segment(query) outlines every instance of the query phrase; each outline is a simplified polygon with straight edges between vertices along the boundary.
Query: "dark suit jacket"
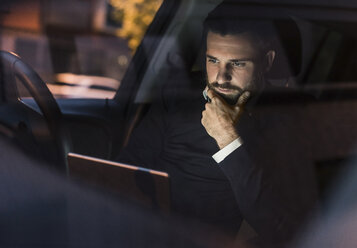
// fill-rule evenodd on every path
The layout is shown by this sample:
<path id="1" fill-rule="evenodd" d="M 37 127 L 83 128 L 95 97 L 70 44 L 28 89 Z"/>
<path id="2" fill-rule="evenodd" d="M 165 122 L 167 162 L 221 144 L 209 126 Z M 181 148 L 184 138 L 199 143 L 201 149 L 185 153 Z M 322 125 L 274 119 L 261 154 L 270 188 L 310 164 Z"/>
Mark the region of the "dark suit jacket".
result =
<path id="1" fill-rule="evenodd" d="M 119 161 L 156 169 L 167 171 L 171 178 L 171 192 L 173 211 L 182 215 L 197 219 L 234 232 L 238 230 L 244 218 L 256 231 L 261 241 L 270 243 L 286 241 L 290 239 L 314 204 L 316 193 L 312 168 L 311 164 L 305 158 L 306 153 L 298 144 L 300 139 L 294 137 L 294 129 L 298 128 L 299 106 L 283 107 L 279 110 L 266 107 L 258 102 L 265 97 L 253 100 L 248 105 L 237 126 L 237 130 L 245 143 L 228 156 L 225 160 L 218 164 L 213 160 L 212 155 L 218 151 L 218 147 L 213 138 L 208 135 L 201 123 L 201 114 L 204 109 L 205 102 L 202 96 L 203 87 L 193 88 L 184 84 L 191 81 L 187 80 L 176 80 L 179 84 L 171 83 L 164 88 L 162 96 L 152 107 L 134 132 L 127 147 L 120 153 Z"/>

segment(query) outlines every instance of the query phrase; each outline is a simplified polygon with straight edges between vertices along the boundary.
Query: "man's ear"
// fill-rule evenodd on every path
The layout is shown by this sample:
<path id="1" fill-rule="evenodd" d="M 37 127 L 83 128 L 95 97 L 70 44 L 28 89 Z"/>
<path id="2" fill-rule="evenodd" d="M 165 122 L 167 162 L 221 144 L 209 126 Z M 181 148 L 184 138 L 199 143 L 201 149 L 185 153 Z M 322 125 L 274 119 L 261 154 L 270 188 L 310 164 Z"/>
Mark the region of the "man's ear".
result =
<path id="1" fill-rule="evenodd" d="M 266 55 L 265 57 L 266 59 L 266 66 L 265 71 L 268 72 L 271 68 L 273 64 L 275 58 L 276 52 L 273 50 L 269 50 Z"/>

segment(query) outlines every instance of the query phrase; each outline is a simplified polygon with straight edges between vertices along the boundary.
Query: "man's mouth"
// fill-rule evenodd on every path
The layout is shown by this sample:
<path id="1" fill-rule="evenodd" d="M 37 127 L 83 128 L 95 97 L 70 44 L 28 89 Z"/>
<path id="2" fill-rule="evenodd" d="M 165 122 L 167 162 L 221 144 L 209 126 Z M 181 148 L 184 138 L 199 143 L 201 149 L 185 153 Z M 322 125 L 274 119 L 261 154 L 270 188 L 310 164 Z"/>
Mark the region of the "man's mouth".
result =
<path id="1" fill-rule="evenodd" d="M 225 88 L 218 87 L 214 87 L 215 90 L 220 93 L 225 94 L 230 94 L 239 92 L 239 91 L 235 89 Z"/>
<path id="2" fill-rule="evenodd" d="M 242 92 L 243 91 L 240 87 L 229 84 L 231 83 L 226 82 L 222 84 L 218 84 L 217 82 L 214 82 L 209 85 L 209 88 L 211 88 L 218 93 L 225 94 L 225 95 L 230 94 L 238 94 Z"/>

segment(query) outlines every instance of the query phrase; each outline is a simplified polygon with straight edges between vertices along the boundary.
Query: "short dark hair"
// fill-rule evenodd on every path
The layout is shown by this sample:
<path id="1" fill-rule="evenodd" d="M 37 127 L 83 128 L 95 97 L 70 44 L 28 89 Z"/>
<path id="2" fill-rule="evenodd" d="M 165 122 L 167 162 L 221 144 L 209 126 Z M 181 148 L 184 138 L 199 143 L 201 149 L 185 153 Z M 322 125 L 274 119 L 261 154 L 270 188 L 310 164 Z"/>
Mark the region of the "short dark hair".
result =
<path id="1" fill-rule="evenodd" d="M 256 43 L 261 52 L 265 53 L 273 48 L 274 32 L 273 23 L 269 20 L 265 20 L 261 19 L 259 20 L 244 18 L 237 16 L 235 11 L 237 8 L 237 4 L 223 2 L 210 12 L 206 18 L 204 22 L 204 41 L 206 41 L 207 35 L 209 31 L 223 35 L 234 35 L 238 34 L 249 33 L 250 35 Z"/>

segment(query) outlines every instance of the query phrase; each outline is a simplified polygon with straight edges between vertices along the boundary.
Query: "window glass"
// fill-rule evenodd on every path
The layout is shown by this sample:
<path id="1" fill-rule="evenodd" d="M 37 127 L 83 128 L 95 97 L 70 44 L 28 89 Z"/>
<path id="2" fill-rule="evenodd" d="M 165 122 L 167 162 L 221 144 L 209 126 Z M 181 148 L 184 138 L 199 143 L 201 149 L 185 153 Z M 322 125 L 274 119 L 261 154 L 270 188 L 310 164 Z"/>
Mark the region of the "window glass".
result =
<path id="1" fill-rule="evenodd" d="M 147 28 L 152 21 L 163 0 L 126 0 L 60 1 L 51 0 L 49 1 L 31 0 L 29 1 L 16 1 L 6 6 L 6 15 L 2 15 L 1 24 L 0 49 L 15 52 L 40 75 L 56 98 L 112 98 L 117 90 L 133 55 L 141 41 Z"/>
<path id="2" fill-rule="evenodd" d="M 311 30 L 316 31 L 314 36 L 308 36 L 312 39 L 310 41 L 316 50 L 306 55 L 310 57 L 310 65 L 305 64 L 309 70 L 306 75 L 306 83 L 311 85 L 323 83 L 324 84 L 349 83 L 357 81 L 357 77 L 355 72 L 357 68 L 357 64 L 355 59 L 357 50 L 356 43 L 357 36 L 354 33 L 356 23 L 351 23 L 335 22 L 332 26 L 329 22 L 314 23 L 310 22 Z"/>

